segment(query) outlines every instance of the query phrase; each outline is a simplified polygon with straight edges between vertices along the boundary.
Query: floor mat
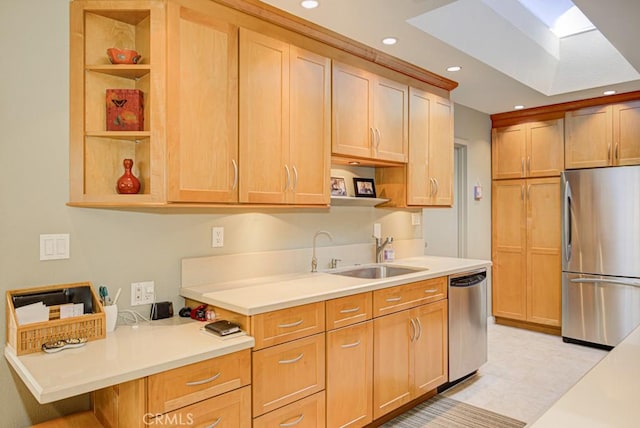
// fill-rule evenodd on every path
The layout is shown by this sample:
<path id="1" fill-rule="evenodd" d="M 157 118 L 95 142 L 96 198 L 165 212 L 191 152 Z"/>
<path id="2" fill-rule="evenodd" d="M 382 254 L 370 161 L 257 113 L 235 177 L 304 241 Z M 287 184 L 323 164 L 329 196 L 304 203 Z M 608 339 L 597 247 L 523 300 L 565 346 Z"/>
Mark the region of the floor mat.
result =
<path id="1" fill-rule="evenodd" d="M 437 395 L 381 426 L 384 427 L 413 428 L 521 428 L 525 426 L 524 422 L 483 409 L 440 395 Z"/>

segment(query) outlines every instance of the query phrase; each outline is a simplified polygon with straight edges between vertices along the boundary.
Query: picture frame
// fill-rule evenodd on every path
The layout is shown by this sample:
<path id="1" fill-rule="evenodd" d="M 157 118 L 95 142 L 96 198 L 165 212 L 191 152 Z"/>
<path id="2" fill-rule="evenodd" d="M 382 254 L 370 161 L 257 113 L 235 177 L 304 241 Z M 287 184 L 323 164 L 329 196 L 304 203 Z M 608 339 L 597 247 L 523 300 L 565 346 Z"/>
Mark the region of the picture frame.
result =
<path id="1" fill-rule="evenodd" d="M 331 177 L 330 182 L 331 196 L 347 196 L 346 186 L 344 177 Z"/>
<path id="2" fill-rule="evenodd" d="M 363 178 L 353 177 L 355 196 L 358 197 L 376 198 L 376 193 L 374 179 L 368 178 Z"/>

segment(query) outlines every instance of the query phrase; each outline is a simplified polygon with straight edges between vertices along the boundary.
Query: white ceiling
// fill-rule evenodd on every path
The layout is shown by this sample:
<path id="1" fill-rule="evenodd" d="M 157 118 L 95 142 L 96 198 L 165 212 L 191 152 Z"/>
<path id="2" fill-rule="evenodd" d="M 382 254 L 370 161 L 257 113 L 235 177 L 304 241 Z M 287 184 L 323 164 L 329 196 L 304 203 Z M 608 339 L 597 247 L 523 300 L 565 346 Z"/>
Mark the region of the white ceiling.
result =
<path id="1" fill-rule="evenodd" d="M 455 102 L 489 114 L 512 111 L 514 105 L 523 105 L 527 108 L 601 96 L 604 90 L 613 89 L 619 93 L 640 90 L 640 24 L 640 0 L 572 0 L 598 29 L 558 40 L 538 22 L 516 0 L 321 0 L 318 8 L 310 10 L 302 8 L 299 0 L 261 0 L 264 2 L 455 81 L 460 84 L 450 95 Z M 396 36 L 400 41 L 394 46 L 385 46 L 380 42 L 386 36 Z M 458 64 L 463 70 L 453 73 L 445 69 Z"/>

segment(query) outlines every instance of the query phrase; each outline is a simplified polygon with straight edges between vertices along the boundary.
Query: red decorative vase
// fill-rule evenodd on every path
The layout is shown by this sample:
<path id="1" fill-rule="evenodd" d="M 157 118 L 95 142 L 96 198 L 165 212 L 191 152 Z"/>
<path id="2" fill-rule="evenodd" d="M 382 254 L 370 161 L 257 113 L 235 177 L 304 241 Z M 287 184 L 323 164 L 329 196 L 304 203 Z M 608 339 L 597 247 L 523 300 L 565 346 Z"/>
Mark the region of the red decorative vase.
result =
<path id="1" fill-rule="evenodd" d="M 140 181 L 133 175 L 131 171 L 133 164 L 133 159 L 124 159 L 123 164 L 125 171 L 123 175 L 118 179 L 117 184 L 117 192 L 120 194 L 137 194 L 140 189 Z"/>

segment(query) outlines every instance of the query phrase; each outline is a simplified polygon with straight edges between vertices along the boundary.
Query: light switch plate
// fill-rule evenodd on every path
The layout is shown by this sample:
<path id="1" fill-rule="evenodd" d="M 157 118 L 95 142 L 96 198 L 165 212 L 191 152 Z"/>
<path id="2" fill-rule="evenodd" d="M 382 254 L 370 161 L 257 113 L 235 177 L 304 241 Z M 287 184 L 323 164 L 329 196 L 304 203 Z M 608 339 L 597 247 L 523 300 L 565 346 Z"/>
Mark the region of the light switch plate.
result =
<path id="1" fill-rule="evenodd" d="M 70 234 L 40 234 L 40 261 L 49 260 L 70 259 Z"/>

